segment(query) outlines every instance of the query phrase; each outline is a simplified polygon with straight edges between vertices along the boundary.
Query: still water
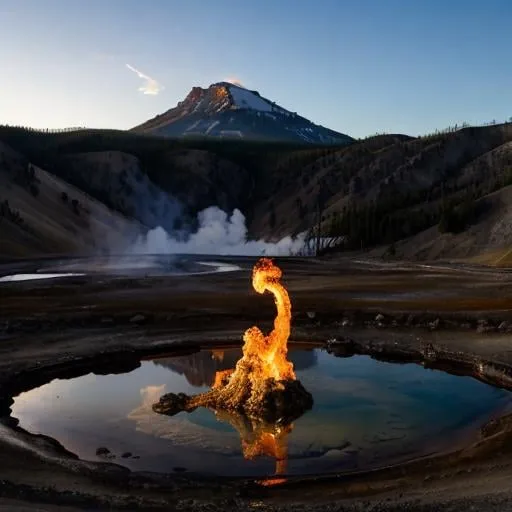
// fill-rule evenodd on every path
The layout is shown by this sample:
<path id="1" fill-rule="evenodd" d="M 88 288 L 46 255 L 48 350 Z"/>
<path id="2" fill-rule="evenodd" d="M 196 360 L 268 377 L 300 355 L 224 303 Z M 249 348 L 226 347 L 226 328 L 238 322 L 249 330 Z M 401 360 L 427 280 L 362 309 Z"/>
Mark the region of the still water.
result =
<path id="1" fill-rule="evenodd" d="M 286 474 L 314 474 L 373 468 L 442 450 L 450 449 L 508 404 L 509 393 L 489 386 L 468 377 L 457 377 L 411 364 L 401 365 L 379 362 L 364 356 L 337 358 L 320 349 L 292 349 L 289 353 L 298 377 L 314 399 L 313 409 L 294 422 L 292 431 L 283 438 L 287 449 Z M 91 374 L 71 380 L 58 380 L 17 396 L 11 414 L 20 420 L 20 426 L 31 432 L 48 435 L 60 441 L 67 449 L 88 460 L 109 460 L 136 470 L 164 472 L 186 471 L 235 476 L 272 476 L 276 469 L 276 460 L 265 455 L 247 461 L 242 454 L 240 435 L 230 423 L 219 421 L 213 412 L 203 409 L 170 417 L 153 413 L 151 405 L 167 392 L 193 394 L 207 390 L 212 383 L 216 371 L 233 367 L 242 353 L 238 350 L 200 351 L 192 355 L 143 361 L 139 368 L 127 374 L 100 376 Z M 108 447 L 109 455 L 95 455 L 99 447 Z"/>

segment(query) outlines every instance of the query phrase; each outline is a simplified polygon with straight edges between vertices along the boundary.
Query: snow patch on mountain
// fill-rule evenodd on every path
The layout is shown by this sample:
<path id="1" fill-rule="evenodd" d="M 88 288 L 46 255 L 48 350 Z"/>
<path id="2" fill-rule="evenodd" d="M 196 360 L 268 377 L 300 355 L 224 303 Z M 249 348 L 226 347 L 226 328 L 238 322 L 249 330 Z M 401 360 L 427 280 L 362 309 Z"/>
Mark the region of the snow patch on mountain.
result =
<path id="1" fill-rule="evenodd" d="M 205 130 L 205 134 L 209 134 L 213 128 L 220 124 L 220 121 L 215 121 L 211 123 L 209 127 Z"/>
<path id="2" fill-rule="evenodd" d="M 229 87 L 234 106 L 241 108 L 246 108 L 259 111 L 270 112 L 272 111 L 272 106 L 266 101 L 252 92 L 235 86 Z"/>

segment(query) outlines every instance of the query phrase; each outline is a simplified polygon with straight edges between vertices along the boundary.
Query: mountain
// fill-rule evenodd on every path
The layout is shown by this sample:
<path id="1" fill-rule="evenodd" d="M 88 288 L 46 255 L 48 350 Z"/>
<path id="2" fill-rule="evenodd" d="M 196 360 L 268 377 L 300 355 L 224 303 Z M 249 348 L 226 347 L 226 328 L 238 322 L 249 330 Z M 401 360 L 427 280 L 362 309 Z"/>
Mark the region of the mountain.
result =
<path id="1" fill-rule="evenodd" d="M 184 101 L 179 102 L 177 106 L 132 129 L 134 132 L 169 137 L 193 137 L 197 138 L 210 137 L 230 139 L 260 140 L 258 141 L 299 142 L 309 144 L 347 144 L 354 141 L 351 137 L 317 125 L 294 112 L 290 112 L 262 96 L 257 92 L 226 82 L 220 82 L 206 88 L 194 87 Z"/>

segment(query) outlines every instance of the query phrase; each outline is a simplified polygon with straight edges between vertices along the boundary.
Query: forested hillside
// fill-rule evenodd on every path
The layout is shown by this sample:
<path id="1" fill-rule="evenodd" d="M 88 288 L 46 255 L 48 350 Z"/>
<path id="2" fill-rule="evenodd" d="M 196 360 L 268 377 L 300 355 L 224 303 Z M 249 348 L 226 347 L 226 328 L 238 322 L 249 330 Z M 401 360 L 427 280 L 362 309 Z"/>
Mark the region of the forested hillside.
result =
<path id="1" fill-rule="evenodd" d="M 11 173 L 7 147 L 23 157 L 29 177 L 31 165 L 42 169 L 83 192 L 115 214 L 149 228 L 160 225 L 169 230 L 185 226 L 193 230 L 197 212 L 213 204 L 228 212 L 237 207 L 247 216 L 250 237 L 272 240 L 306 231 L 336 238 L 337 244 L 328 251 L 365 250 L 385 245 L 389 255 L 395 253 L 397 242 L 427 231 L 439 236 L 466 232 L 487 218 L 499 219 L 508 207 L 508 194 L 494 194 L 512 184 L 512 123 L 478 127 L 468 127 L 417 138 L 400 135 L 380 135 L 356 141 L 347 146 L 323 146 L 214 140 L 208 138 L 188 139 L 167 139 L 121 131 L 83 130 L 66 133 L 42 133 L 13 127 L 0 127 L 0 139 L 5 145 L 0 154 L 0 170 Z M 503 230 L 503 236 L 494 235 L 492 246 L 511 244 L 508 231 Z M 16 217 L 17 208 L 4 209 L 4 216 Z"/>

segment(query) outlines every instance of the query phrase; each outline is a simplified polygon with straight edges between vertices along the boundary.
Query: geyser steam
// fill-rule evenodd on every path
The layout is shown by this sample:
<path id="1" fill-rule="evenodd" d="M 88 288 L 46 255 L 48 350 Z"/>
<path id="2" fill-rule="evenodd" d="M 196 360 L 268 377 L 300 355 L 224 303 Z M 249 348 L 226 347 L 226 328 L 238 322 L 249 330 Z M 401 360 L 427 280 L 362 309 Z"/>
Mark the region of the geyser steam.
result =
<path id="1" fill-rule="evenodd" d="M 282 256 L 296 254 L 303 250 L 305 242 L 305 235 L 300 235 L 294 239 L 290 237 L 286 237 L 275 243 L 261 241 L 248 241 L 244 215 L 236 208 L 230 216 L 224 211 L 215 206 L 202 210 L 198 215 L 198 222 L 199 226 L 196 232 L 186 236 L 182 233 L 175 236 L 171 235 L 161 227 L 150 230 L 146 235 L 139 236 L 130 252 L 137 254 L 197 254 L 275 256 Z"/>

